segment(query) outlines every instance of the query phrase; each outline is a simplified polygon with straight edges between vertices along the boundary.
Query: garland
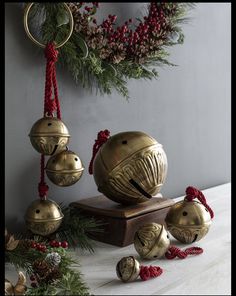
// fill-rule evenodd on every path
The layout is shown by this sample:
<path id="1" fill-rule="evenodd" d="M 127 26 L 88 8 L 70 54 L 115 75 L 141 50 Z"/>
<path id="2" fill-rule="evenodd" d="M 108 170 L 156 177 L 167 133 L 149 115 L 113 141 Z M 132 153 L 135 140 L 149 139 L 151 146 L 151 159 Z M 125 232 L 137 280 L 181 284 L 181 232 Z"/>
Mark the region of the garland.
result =
<path id="1" fill-rule="evenodd" d="M 67 253 L 68 243 L 65 241 L 62 242 L 53 240 L 54 241 L 47 242 L 35 239 L 35 240 L 26 239 L 20 240 L 15 240 L 14 236 L 5 231 L 5 261 L 13 264 L 17 269 L 21 268 L 25 270 L 31 282 L 31 287 L 26 287 L 25 282 L 18 283 L 18 287 L 14 286 L 14 290 L 21 289 L 21 293 L 16 295 L 43 295 L 90 295 L 89 289 L 82 279 L 80 271 L 73 269 L 79 264 Z M 4 281 L 7 282 L 9 287 L 9 281 Z"/>
<path id="2" fill-rule="evenodd" d="M 142 18 L 130 19 L 118 27 L 116 21 L 117 15 L 110 15 L 100 24 L 98 24 L 95 16 L 99 6 L 99 2 L 86 3 L 80 2 L 72 3 L 68 3 L 68 5 L 72 12 L 75 24 L 73 34 L 67 43 L 60 50 L 61 60 L 62 65 L 67 67 L 76 81 L 80 81 L 83 86 L 91 89 L 96 88 L 102 94 L 111 94 L 113 89 L 117 91 L 126 98 L 128 98 L 127 80 L 132 78 L 137 79 L 152 79 L 158 76 L 156 66 L 168 65 L 175 66 L 166 59 L 169 55 L 166 48 L 178 44 L 182 44 L 184 40 L 184 35 L 180 26 L 186 19 L 185 17 L 189 9 L 194 5 L 189 3 L 167 2 L 153 2 L 149 5 L 147 15 Z M 50 41 L 60 42 L 67 33 L 69 20 L 62 3 L 53 4 L 43 3 L 34 5 L 29 17 L 30 21 L 33 22 L 36 15 L 42 15 L 44 20 L 40 29 L 41 38 L 46 43 Z"/>

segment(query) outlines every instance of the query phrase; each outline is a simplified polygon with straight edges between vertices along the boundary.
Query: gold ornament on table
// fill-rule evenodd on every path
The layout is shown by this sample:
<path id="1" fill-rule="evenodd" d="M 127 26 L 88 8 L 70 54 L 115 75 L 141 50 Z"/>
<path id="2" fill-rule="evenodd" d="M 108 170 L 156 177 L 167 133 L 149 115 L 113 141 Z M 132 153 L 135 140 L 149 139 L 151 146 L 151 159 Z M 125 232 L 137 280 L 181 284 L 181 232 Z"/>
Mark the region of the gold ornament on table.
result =
<path id="1" fill-rule="evenodd" d="M 55 232 L 60 226 L 62 222 L 62 220 L 64 216 L 59 205 L 55 202 L 49 199 L 39 199 L 34 201 L 33 201 L 26 211 L 25 218 L 26 225 L 27 227 L 32 233 L 44 236 L 46 236 Z"/>
<path id="2" fill-rule="evenodd" d="M 81 177 L 84 169 L 81 161 L 78 155 L 77 156 L 74 152 L 67 150 L 63 151 L 58 154 L 51 157 L 49 159 L 46 166 L 46 173 L 49 179 L 55 184 L 59 186 L 69 186 L 75 184 Z"/>
<path id="3" fill-rule="evenodd" d="M 62 151 L 65 150 L 67 145 L 68 145 L 70 136 L 67 128 L 60 118 L 53 117 L 43 117 L 36 122 L 32 127 L 29 135 L 31 143 L 37 152 L 41 153 L 45 155 L 53 155 Z"/>
<path id="4" fill-rule="evenodd" d="M 19 271 L 21 272 L 18 272 L 18 280 L 15 286 L 14 286 L 9 280 L 5 279 L 5 295 L 10 295 L 14 296 L 15 295 L 25 295 L 27 288 L 25 284 L 26 284 L 26 278 L 23 272 Z"/>
<path id="5" fill-rule="evenodd" d="M 179 241 L 183 243 L 189 244 L 198 241 L 204 237 L 208 232 L 211 225 L 214 214 L 211 208 L 207 205 L 206 200 L 202 192 L 197 189 L 193 187 L 188 187 L 186 190 L 186 196 L 184 200 L 176 203 L 170 209 L 167 214 L 165 221 L 167 225 L 168 231 Z M 192 200 L 197 197 L 200 201 L 200 202 Z"/>
<path id="6" fill-rule="evenodd" d="M 129 257 L 124 257 L 117 263 L 116 267 L 116 271 L 118 278 L 122 280 L 124 282 L 129 282 L 134 280 L 139 276 L 140 270 L 140 265 L 138 261 L 132 256 L 127 256 Z"/>
<path id="7" fill-rule="evenodd" d="M 154 195 L 160 192 L 160 188 L 164 184 L 167 172 L 167 158 L 161 144 L 157 142 L 154 138 L 142 132 L 136 131 L 131 131 L 127 132 L 124 132 L 111 136 L 102 146 L 94 159 L 92 168 L 94 179 L 98 187 L 98 190 L 111 200 L 126 205 L 136 204 L 147 201 Z"/>
<path id="8" fill-rule="evenodd" d="M 170 243 L 169 237 L 164 225 L 159 224 L 155 223 L 149 223 L 140 227 L 136 232 L 134 238 L 134 246 L 141 258 L 150 259 L 155 259 L 160 258 L 165 254 L 169 247 Z"/>

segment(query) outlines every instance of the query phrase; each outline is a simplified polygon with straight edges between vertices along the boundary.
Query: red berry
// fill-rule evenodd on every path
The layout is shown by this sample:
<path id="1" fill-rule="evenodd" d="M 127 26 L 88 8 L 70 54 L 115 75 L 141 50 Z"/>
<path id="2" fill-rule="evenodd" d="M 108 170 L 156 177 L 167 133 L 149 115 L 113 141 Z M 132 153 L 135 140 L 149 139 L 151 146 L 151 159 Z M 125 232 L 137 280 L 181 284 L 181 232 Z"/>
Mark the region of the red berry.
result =
<path id="1" fill-rule="evenodd" d="M 31 287 L 36 288 L 37 286 L 37 285 L 34 281 L 32 284 L 31 282 Z"/>
<path id="2" fill-rule="evenodd" d="M 61 242 L 56 241 L 55 243 L 55 247 L 60 247 L 61 246 Z"/>
<path id="3" fill-rule="evenodd" d="M 67 241 L 63 241 L 61 244 L 62 248 L 68 248 L 68 242 Z"/>
<path id="4" fill-rule="evenodd" d="M 51 247 L 55 247 L 56 240 L 55 242 L 55 240 L 51 240 L 53 241 L 49 241 L 51 242 L 49 243 Z"/>
<path id="5" fill-rule="evenodd" d="M 31 281 L 35 281 L 36 279 L 34 275 L 31 275 L 30 278 Z"/>
<path id="6" fill-rule="evenodd" d="M 31 248 L 36 248 L 36 243 L 34 242 L 31 243 Z"/>

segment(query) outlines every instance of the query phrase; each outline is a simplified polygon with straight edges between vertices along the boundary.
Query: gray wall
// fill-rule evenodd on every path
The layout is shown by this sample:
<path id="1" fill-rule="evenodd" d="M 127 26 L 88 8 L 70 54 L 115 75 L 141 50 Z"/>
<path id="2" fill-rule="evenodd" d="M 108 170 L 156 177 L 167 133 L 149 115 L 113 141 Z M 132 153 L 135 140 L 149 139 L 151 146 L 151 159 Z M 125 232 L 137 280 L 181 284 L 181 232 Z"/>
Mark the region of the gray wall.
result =
<path id="1" fill-rule="evenodd" d="M 82 89 L 80 85 L 76 85 L 68 73 L 59 69 L 57 73 L 63 118 L 71 134 L 70 149 L 78 153 L 86 169 L 80 181 L 71 187 L 63 188 L 57 187 L 48 181 L 50 188 L 49 197 L 58 202 L 69 202 L 98 194 L 93 178 L 87 171 L 93 144 L 98 131 L 108 128 L 112 135 L 122 131 L 139 130 L 148 133 L 162 143 L 168 159 L 168 176 L 162 190 L 164 196 L 172 198 L 184 194 L 185 187 L 192 185 L 202 189 L 230 181 L 230 121 L 231 41 L 231 3 L 199 3 L 191 14 L 193 18 L 189 24 L 183 25 L 186 37 L 184 45 L 176 46 L 170 49 L 170 60 L 179 66 L 160 69 L 160 78 L 151 82 L 130 80 L 127 84 L 130 92 L 130 101 L 126 100 L 114 92 L 111 96 L 100 96 Z M 27 207 L 37 197 L 37 185 L 39 181 L 39 164 L 40 156 L 31 146 L 28 134 L 33 123 L 42 116 L 43 104 L 45 62 L 43 51 L 30 42 L 24 31 L 22 21 L 22 4 L 8 3 L 5 7 L 6 20 L 5 33 L 5 173 L 5 202 L 7 227 L 12 228 L 23 224 L 23 216 Z M 121 20 L 134 16 L 143 7 L 144 3 L 102 3 L 100 16 L 115 12 Z"/>

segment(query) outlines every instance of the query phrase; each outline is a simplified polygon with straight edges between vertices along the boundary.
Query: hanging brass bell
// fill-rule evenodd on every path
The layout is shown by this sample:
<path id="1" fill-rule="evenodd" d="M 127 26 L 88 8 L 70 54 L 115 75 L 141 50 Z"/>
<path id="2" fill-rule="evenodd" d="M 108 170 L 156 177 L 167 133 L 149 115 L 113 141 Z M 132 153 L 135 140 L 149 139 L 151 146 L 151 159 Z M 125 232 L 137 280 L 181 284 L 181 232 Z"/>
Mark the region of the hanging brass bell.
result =
<path id="1" fill-rule="evenodd" d="M 82 163 L 79 157 L 74 152 L 67 150 L 59 153 L 49 158 L 49 159 L 46 166 L 46 173 L 49 179 L 55 184 L 59 186 L 69 186 L 75 184 L 81 177 L 84 169 L 82 165 Z"/>
<path id="2" fill-rule="evenodd" d="M 130 282 L 134 280 L 139 276 L 140 270 L 140 265 L 138 261 L 132 256 L 127 256 L 129 257 L 124 257 L 117 263 L 116 268 L 116 273 L 119 279 L 120 279 L 124 282 Z"/>
<path id="3" fill-rule="evenodd" d="M 60 152 L 64 150 L 69 142 L 69 138 L 70 136 L 67 128 L 63 122 L 59 119 L 55 117 L 43 117 L 36 122 L 32 127 L 29 135 L 32 146 L 40 153 L 47 155 L 53 155 Z"/>
<path id="4" fill-rule="evenodd" d="M 135 131 L 119 133 L 110 137 L 107 142 L 102 145 L 94 160 L 93 169 L 93 175 L 99 191 L 112 200 L 119 203 L 129 205 L 147 201 L 148 199 L 143 192 L 146 192 L 149 196 L 149 198 L 158 193 L 165 180 L 167 172 L 167 160 L 166 155 L 161 145 L 153 138 L 143 132 Z"/>
<path id="5" fill-rule="evenodd" d="M 164 225 L 159 224 L 155 223 L 149 223 L 140 227 L 136 232 L 134 238 L 134 246 L 141 258 L 150 259 L 155 259 L 160 258 L 165 254 L 169 247 L 170 243 L 169 237 Z"/>
<path id="6" fill-rule="evenodd" d="M 34 201 L 33 201 L 26 211 L 25 218 L 26 225 L 27 227 L 32 233 L 37 234 L 44 236 L 46 236 L 55 232 L 60 226 L 62 222 L 62 220 L 64 216 L 59 205 L 55 202 L 51 200 L 47 199 L 44 200 L 38 199 Z"/>
<path id="7" fill-rule="evenodd" d="M 184 200 L 174 204 L 167 213 L 165 221 L 166 222 L 168 231 L 179 241 L 183 243 L 189 244 L 198 241 L 204 237 L 208 233 L 211 223 L 211 218 L 210 214 L 208 210 L 204 205 L 197 201 L 188 201 Z"/>

